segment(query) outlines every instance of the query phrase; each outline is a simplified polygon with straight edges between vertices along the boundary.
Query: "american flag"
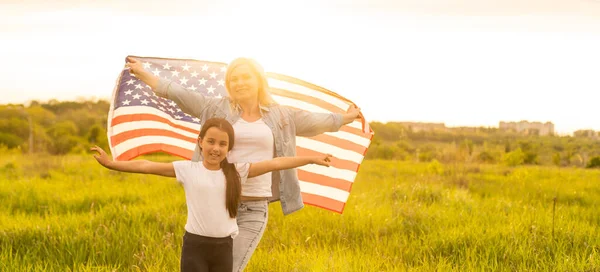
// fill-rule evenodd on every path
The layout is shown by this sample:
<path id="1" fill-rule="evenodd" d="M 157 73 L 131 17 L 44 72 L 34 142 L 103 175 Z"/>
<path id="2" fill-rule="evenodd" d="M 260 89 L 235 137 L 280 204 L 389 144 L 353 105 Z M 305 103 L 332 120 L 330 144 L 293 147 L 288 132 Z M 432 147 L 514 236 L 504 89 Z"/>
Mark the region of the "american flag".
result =
<path id="1" fill-rule="evenodd" d="M 129 69 L 124 69 L 119 75 L 113 94 L 108 120 L 107 132 L 112 155 L 115 160 L 131 160 L 141 155 L 156 152 L 164 152 L 187 159 L 192 157 L 200 128 L 199 119 L 184 112 L 173 101 L 154 95 L 150 87 L 129 73 Z M 309 165 L 298 168 L 301 191 L 304 203 L 340 213 L 342 213 L 359 169 L 374 134 L 364 119 L 342 126 L 338 132 L 326 133 L 313 137 L 297 137 L 297 155 L 315 155 L 327 153 L 334 155 L 330 168 Z M 159 77 L 171 80 L 192 91 L 199 92 L 207 96 L 223 97 L 228 95 L 225 88 L 225 78 L 226 64 L 222 63 L 187 59 L 173 59 L 131 56 L 142 62 L 144 68 Z M 267 73 L 268 81 L 273 99 L 282 105 L 314 112 L 343 113 L 354 103 L 335 93 L 310 83 L 291 77 L 274 73 Z"/>

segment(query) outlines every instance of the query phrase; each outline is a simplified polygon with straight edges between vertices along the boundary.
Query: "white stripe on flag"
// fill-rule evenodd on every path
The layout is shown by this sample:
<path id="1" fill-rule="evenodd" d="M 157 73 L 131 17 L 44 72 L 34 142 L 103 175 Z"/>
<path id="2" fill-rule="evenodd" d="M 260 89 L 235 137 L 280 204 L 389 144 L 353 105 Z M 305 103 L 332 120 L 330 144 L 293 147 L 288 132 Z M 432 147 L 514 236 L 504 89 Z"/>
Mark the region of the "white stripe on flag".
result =
<path id="1" fill-rule="evenodd" d="M 291 98 L 276 95 L 272 95 L 273 99 L 280 104 L 285 105 L 304 110 L 313 112 L 324 113 L 331 113 L 331 111 L 329 111 L 313 104 Z"/>
<path id="2" fill-rule="evenodd" d="M 269 85 L 272 87 L 289 91 L 304 95 L 306 95 L 322 100 L 335 106 L 339 108 L 344 111 L 348 110 L 349 105 L 345 102 L 337 98 L 316 90 L 300 85 L 289 82 L 283 81 L 277 79 L 269 78 Z"/>
<path id="3" fill-rule="evenodd" d="M 297 137 L 296 142 L 297 146 L 312 150 L 325 154 L 331 154 L 335 157 L 338 158 L 352 161 L 358 164 L 362 163 L 363 155 L 356 152 L 340 148 L 339 147 L 310 139 L 301 137 Z"/>
<path id="4" fill-rule="evenodd" d="M 196 144 L 194 143 L 165 136 L 142 136 L 127 140 L 115 146 L 114 149 L 118 156 L 130 150 L 138 147 L 143 145 L 152 144 L 165 144 L 179 147 L 193 151 L 195 148 Z"/>
<path id="5" fill-rule="evenodd" d="M 323 134 L 350 141 L 355 143 L 364 147 L 368 147 L 370 143 L 370 140 L 366 138 L 358 136 L 354 134 L 342 131 L 337 131 L 339 132 L 327 132 Z"/>
<path id="6" fill-rule="evenodd" d="M 178 125 L 184 126 L 196 130 L 200 131 L 200 124 L 189 122 L 178 120 L 163 112 L 157 109 L 151 107 L 143 106 L 132 106 L 128 107 L 123 107 L 119 108 L 114 111 L 114 115 L 111 117 L 113 118 L 126 115 L 145 114 L 149 114 L 158 116 L 167 119 L 172 122 Z M 185 114 L 181 113 L 179 114 L 182 116 Z"/>
<path id="7" fill-rule="evenodd" d="M 348 181 L 353 183 L 356 176 L 356 172 L 354 171 L 336 168 L 332 166 L 328 167 L 318 165 L 310 164 L 303 166 L 297 168 L 311 173 L 313 173 L 331 177 L 331 178 L 335 178 Z"/>
<path id="8" fill-rule="evenodd" d="M 348 124 L 345 125 L 351 127 L 361 130 L 362 130 L 362 122 L 360 121 L 354 121 Z"/>
<path id="9" fill-rule="evenodd" d="M 113 126 L 113 137 L 121 133 L 131 131 L 146 129 L 160 129 L 173 132 L 187 137 L 194 138 L 194 139 L 198 137 L 198 133 L 194 133 L 190 132 L 177 128 L 171 126 L 165 123 L 160 122 L 156 121 L 130 121 L 132 122 L 123 123 Z"/>
<path id="10" fill-rule="evenodd" d="M 300 186 L 302 192 L 311 194 L 325 197 L 336 200 L 342 202 L 346 202 L 349 196 L 349 192 L 335 188 L 330 187 L 299 180 Z"/>

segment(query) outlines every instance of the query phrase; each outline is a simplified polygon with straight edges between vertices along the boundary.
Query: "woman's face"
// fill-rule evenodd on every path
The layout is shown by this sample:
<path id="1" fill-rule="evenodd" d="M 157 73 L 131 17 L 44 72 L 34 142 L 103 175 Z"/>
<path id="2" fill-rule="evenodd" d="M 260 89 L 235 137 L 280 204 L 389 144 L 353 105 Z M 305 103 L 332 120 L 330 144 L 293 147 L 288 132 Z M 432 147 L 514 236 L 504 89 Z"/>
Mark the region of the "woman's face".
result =
<path id="1" fill-rule="evenodd" d="M 241 64 L 232 70 L 231 74 L 229 78 L 229 93 L 232 99 L 238 102 L 242 102 L 256 100 L 258 99 L 259 78 L 255 74 L 248 64 Z"/>

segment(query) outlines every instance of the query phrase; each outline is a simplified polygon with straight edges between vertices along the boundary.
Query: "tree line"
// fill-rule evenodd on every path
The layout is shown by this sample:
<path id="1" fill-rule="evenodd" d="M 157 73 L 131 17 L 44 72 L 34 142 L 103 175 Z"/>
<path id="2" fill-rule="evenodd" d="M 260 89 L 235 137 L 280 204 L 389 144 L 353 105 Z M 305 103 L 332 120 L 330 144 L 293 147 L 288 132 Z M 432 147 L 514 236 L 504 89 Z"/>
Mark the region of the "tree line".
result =
<path id="1" fill-rule="evenodd" d="M 0 105 L 0 146 L 4 149 L 14 150 L 18 149 L 25 153 L 47 153 L 55 155 L 82 152 L 88 149 L 91 144 L 97 144 L 105 149 L 108 145 L 106 133 L 106 123 L 110 103 L 104 100 L 92 101 L 81 100 L 77 101 L 63 101 L 51 100 L 44 103 L 33 101 L 27 106 L 14 104 Z"/>
<path id="2" fill-rule="evenodd" d="M 400 123 L 391 122 L 387 123 L 371 122 L 371 127 L 375 132 L 375 136 L 365 158 L 370 159 L 383 159 L 429 161 L 435 160 L 446 163 L 460 162 L 471 163 L 500 163 L 512 166 L 527 164 L 536 165 L 554 165 L 564 167 L 570 166 L 579 167 L 600 167 L 600 138 L 588 136 L 584 133 L 576 133 L 572 136 L 545 135 L 545 136 L 524 134 L 492 127 L 469 127 L 447 128 L 442 130 L 414 131 Z"/>
<path id="3" fill-rule="evenodd" d="M 530 164 L 584 167 L 600 167 L 600 139 L 588 136 L 582 133 L 576 133 L 572 136 L 550 136 L 528 135 L 487 127 L 473 127 L 434 129 L 425 131 L 414 131 L 398 122 L 381 123 L 371 121 L 370 125 L 375 132 L 372 143 L 366 155 L 366 159 L 409 160 L 428 162 L 434 160 L 445 163 L 500 163 L 510 165 Z M 90 145 L 96 144 L 107 149 L 108 143 L 106 132 L 107 119 L 110 103 L 104 100 L 87 100 L 81 99 L 77 101 L 63 101 L 51 100 L 47 102 L 32 101 L 29 105 L 15 104 L 0 105 L 0 151 L 5 150 L 27 153 L 47 153 L 55 155 L 86 152 Z"/>

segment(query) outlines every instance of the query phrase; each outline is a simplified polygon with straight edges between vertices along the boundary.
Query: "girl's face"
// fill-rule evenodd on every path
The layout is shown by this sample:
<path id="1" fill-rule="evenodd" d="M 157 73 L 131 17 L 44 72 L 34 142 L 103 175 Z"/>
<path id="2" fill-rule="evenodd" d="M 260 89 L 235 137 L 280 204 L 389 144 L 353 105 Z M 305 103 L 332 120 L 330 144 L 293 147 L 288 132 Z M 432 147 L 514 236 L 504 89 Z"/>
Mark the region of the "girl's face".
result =
<path id="1" fill-rule="evenodd" d="M 201 148 L 201 151 L 204 159 L 203 163 L 206 168 L 212 170 L 217 170 L 221 168 L 220 164 L 226 157 L 228 151 L 229 143 L 229 138 L 227 133 L 223 131 L 216 127 L 210 127 L 206 132 L 203 138 L 200 138 L 198 143 Z"/>
<path id="2" fill-rule="evenodd" d="M 258 98 L 259 79 L 252 70 L 248 64 L 242 64 L 233 69 L 229 78 L 229 93 L 233 100 L 240 102 L 247 101 L 257 100 Z"/>

